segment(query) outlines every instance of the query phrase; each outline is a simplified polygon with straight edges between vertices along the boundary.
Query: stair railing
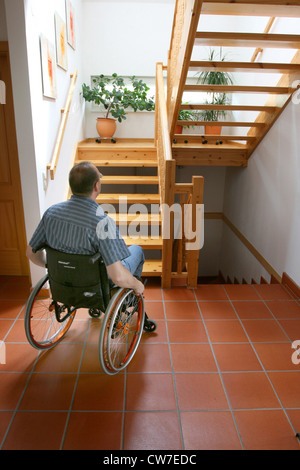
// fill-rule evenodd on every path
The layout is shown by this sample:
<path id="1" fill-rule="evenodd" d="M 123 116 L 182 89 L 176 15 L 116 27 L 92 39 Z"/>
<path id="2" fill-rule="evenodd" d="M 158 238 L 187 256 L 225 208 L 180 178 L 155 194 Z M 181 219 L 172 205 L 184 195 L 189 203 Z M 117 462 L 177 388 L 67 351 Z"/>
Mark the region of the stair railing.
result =
<path id="1" fill-rule="evenodd" d="M 52 181 L 55 176 L 56 169 L 59 157 L 64 135 L 65 130 L 70 108 L 75 88 L 77 77 L 77 68 L 75 71 L 71 76 L 71 81 L 69 89 L 65 106 L 61 111 L 61 120 L 57 138 L 56 142 L 51 161 L 47 166 L 47 168 L 50 172 L 50 177 Z"/>
<path id="2" fill-rule="evenodd" d="M 161 207 L 171 207 L 174 202 L 175 176 L 176 163 L 172 156 L 172 149 L 169 135 L 167 114 L 165 90 L 164 84 L 163 69 L 163 63 L 158 63 L 156 67 L 156 77 L 155 132 L 155 137 L 158 160 L 158 170 Z M 163 236 L 162 257 L 162 287 L 165 288 L 171 287 L 172 261 L 172 253 L 173 241 L 172 237 L 167 237 Z M 162 236 L 168 228 L 166 225 L 169 221 L 164 216 L 164 209 L 161 213 L 162 221 Z M 170 223 L 173 227 L 173 219 Z"/>
<path id="3" fill-rule="evenodd" d="M 168 61 L 168 84 L 167 101 L 168 119 L 169 133 L 172 140 L 178 117 L 187 76 L 198 24 L 202 4 L 202 0 L 176 0 L 176 1 L 171 40 Z"/>

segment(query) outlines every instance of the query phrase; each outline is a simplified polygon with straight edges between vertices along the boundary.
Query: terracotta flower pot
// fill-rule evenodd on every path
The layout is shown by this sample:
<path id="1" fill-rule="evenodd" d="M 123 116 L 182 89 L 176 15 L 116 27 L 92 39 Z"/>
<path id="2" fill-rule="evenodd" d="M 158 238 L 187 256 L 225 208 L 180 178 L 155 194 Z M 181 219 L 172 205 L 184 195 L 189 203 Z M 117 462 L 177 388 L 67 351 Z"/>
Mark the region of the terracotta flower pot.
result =
<path id="1" fill-rule="evenodd" d="M 183 128 L 184 127 L 180 125 L 176 125 L 175 128 L 175 129 L 174 133 L 177 134 L 182 134 Z"/>
<path id="2" fill-rule="evenodd" d="M 205 134 L 208 135 L 221 135 L 222 127 L 223 126 L 211 126 L 207 125 L 206 127 L 205 125 Z"/>
<path id="3" fill-rule="evenodd" d="M 96 128 L 98 133 L 100 137 L 104 138 L 108 138 L 113 137 L 114 134 L 116 130 L 116 121 L 115 119 L 107 118 L 97 118 Z"/>

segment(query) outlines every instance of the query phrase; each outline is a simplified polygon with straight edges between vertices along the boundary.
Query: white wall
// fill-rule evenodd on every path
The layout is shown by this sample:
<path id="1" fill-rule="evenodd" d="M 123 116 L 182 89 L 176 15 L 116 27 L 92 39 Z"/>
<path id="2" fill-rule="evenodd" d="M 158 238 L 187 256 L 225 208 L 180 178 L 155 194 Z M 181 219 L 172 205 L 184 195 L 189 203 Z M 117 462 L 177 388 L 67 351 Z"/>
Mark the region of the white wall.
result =
<path id="1" fill-rule="evenodd" d="M 166 64 L 170 43 L 174 10 L 175 0 L 130 0 L 126 1 L 106 0 L 83 0 L 82 9 L 82 29 L 84 57 L 83 64 L 83 81 L 89 85 L 91 75 L 105 74 L 110 75 L 115 72 L 119 75 L 128 76 L 134 75 L 155 77 L 157 61 Z M 129 112 L 127 119 L 117 126 L 116 137 L 149 138 L 154 138 L 154 112 Z M 91 110 L 91 106 L 87 102 L 85 137 L 96 137 L 96 118 L 102 114 Z"/>
<path id="2" fill-rule="evenodd" d="M 284 271 L 298 284 L 300 284 L 300 251 L 299 247 L 300 233 L 300 160 L 299 144 L 300 114 L 300 104 L 290 103 L 251 157 L 247 168 L 241 169 L 228 169 L 226 178 L 224 204 L 224 213 L 281 276 Z M 230 257 L 222 258 L 221 269 L 226 276 L 229 271 L 235 271 L 235 266 L 241 275 L 246 276 L 249 268 L 246 259 L 238 258 L 236 249 L 232 245 Z M 227 237 L 223 242 L 222 252 L 228 252 L 230 244 Z"/>
<path id="3" fill-rule="evenodd" d="M 81 32 L 80 28 L 81 0 L 73 0 L 76 13 L 76 23 L 77 45 L 75 51 L 67 46 L 69 68 L 67 72 L 57 67 L 57 84 L 58 96 L 56 101 L 43 97 L 39 39 L 42 32 L 55 44 L 54 15 L 55 10 L 64 18 L 65 14 L 65 0 L 5 0 L 6 18 L 10 55 L 19 159 L 27 240 L 29 240 L 43 213 L 50 205 L 65 199 L 68 185 L 68 176 L 74 146 L 83 136 L 82 124 L 84 106 L 80 99 L 81 83 Z M 56 139 L 61 119 L 61 109 L 65 106 L 70 80 L 70 75 L 74 70 L 77 66 L 79 74 L 63 142 L 55 180 L 51 181 L 46 173 L 46 166 L 50 162 Z M 31 264 L 31 273 L 33 285 L 41 276 L 42 270 Z M 44 176 L 46 176 L 46 183 L 44 187 Z"/>

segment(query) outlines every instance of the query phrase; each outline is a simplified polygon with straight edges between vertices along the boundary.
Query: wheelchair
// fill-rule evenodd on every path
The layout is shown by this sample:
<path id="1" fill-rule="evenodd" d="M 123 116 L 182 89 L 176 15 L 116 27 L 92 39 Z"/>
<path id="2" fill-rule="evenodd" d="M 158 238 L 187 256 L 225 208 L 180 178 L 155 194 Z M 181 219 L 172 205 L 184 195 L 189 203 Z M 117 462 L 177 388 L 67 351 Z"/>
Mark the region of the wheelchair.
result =
<path id="1" fill-rule="evenodd" d="M 107 274 L 106 268 L 100 254 L 92 255 L 84 255 L 70 254 L 54 250 L 48 246 L 44 247 L 47 255 L 47 273 L 37 284 L 32 291 L 27 301 L 25 313 L 25 330 L 28 341 L 34 347 L 40 350 L 47 350 L 52 348 L 65 337 L 72 323 L 79 308 L 87 308 L 91 317 L 99 317 L 104 314 L 101 326 L 98 347 L 98 354 L 103 371 L 110 375 L 116 374 L 125 368 L 132 359 L 140 342 L 143 331 L 154 332 L 157 326 L 155 321 L 148 318 L 145 309 L 143 296 L 137 296 L 132 289 L 116 287 L 112 285 Z M 50 295 L 45 295 L 45 289 L 50 293 Z"/>

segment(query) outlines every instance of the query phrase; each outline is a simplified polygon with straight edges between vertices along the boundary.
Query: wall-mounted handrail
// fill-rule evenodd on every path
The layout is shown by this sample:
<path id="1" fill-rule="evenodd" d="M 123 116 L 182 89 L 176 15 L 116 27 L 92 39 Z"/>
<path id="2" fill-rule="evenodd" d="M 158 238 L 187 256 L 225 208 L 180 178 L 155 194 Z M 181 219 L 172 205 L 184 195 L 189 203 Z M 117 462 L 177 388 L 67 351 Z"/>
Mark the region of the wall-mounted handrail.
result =
<path id="1" fill-rule="evenodd" d="M 61 111 L 61 120 L 57 138 L 56 142 L 51 161 L 47 166 L 47 168 L 50 172 L 50 177 L 52 180 L 54 179 L 57 165 L 61 148 L 67 121 L 72 100 L 75 88 L 77 77 L 77 68 L 71 76 L 71 81 L 68 93 L 65 107 Z"/>

